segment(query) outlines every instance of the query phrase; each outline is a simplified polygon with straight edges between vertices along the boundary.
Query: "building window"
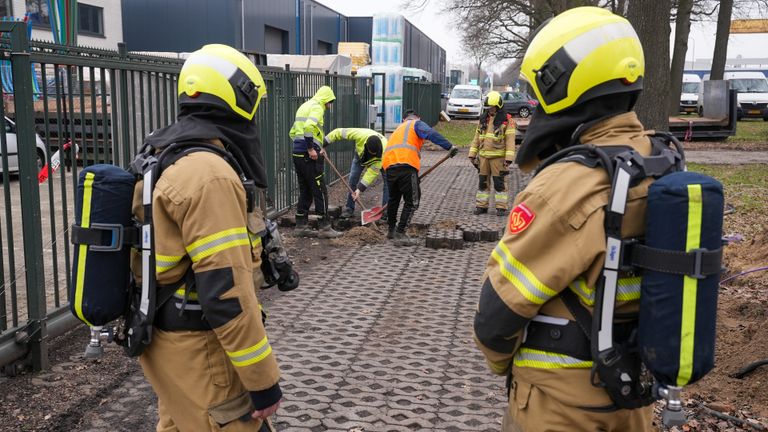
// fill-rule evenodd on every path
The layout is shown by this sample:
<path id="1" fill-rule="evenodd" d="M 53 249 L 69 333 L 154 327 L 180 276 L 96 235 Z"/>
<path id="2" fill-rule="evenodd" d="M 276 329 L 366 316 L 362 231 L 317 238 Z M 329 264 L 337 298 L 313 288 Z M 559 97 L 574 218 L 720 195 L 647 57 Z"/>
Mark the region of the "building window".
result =
<path id="1" fill-rule="evenodd" d="M 79 33 L 86 35 L 96 35 L 103 36 L 104 34 L 103 21 L 103 8 L 80 3 L 78 4 L 79 24 Z"/>
<path id="2" fill-rule="evenodd" d="M 50 24 L 48 4 L 48 0 L 26 0 L 26 8 L 28 12 L 30 17 L 30 21 L 33 25 L 44 26 L 49 26 Z"/>
<path id="3" fill-rule="evenodd" d="M 5 17 L 12 16 L 12 13 L 11 0 L 0 0 L 0 16 Z"/>

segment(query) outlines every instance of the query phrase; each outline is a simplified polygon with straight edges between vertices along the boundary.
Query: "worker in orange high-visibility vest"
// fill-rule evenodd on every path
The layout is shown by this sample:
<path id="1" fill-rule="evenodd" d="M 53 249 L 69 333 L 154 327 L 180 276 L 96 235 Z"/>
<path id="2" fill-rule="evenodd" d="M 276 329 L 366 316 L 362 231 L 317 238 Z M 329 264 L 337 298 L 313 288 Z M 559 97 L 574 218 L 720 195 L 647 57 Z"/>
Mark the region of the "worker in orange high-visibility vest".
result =
<path id="1" fill-rule="evenodd" d="M 414 110 L 407 110 L 402 124 L 393 132 L 383 153 L 382 166 L 385 172 L 389 194 L 389 198 L 387 212 L 389 229 L 387 237 L 399 246 L 408 246 L 417 244 L 415 240 L 407 236 L 406 229 L 420 201 L 420 191 L 418 174 L 420 167 L 420 152 L 424 141 L 428 140 L 449 151 L 452 158 L 458 153 L 458 148 L 420 119 L 419 115 Z M 405 203 L 398 224 L 397 213 L 401 198 Z"/>

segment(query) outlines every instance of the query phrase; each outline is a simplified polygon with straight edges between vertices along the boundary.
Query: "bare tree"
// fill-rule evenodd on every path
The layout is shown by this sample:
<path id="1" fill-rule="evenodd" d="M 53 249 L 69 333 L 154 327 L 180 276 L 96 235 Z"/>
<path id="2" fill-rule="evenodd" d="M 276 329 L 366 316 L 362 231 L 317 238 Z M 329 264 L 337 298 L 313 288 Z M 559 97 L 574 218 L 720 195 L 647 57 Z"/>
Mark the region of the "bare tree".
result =
<path id="1" fill-rule="evenodd" d="M 690 17 L 692 11 L 694 0 L 678 0 L 677 9 L 675 17 L 675 29 L 674 50 L 670 70 L 669 111 L 669 115 L 675 115 L 679 113 L 680 107 L 679 97 L 675 96 L 680 94 L 682 89 L 682 78 L 687 50 L 691 24 Z"/>
<path id="2" fill-rule="evenodd" d="M 723 78 L 727 54 L 727 45 L 730 33 L 730 22 L 733 9 L 734 0 L 721 0 L 720 3 L 717 24 L 717 29 L 713 57 L 713 61 L 710 72 L 710 79 L 715 80 L 722 80 Z"/>
<path id="3" fill-rule="evenodd" d="M 634 0 L 629 3 L 628 10 L 628 18 L 637 32 L 645 53 L 645 74 L 643 78 L 644 89 L 636 106 L 636 110 L 641 121 L 646 128 L 667 130 L 669 120 L 667 110 L 659 107 L 666 107 L 669 94 L 669 37 L 670 33 L 669 22 L 671 10 L 671 0 Z"/>

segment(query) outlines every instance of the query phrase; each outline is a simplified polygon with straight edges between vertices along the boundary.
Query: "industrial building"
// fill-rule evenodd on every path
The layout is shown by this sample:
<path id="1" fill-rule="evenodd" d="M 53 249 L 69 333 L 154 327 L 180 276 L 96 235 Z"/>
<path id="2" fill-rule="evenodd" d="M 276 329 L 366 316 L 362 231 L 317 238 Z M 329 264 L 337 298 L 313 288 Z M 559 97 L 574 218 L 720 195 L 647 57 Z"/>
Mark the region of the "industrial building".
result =
<path id="1" fill-rule="evenodd" d="M 149 51 L 190 52 L 207 43 L 224 43 L 246 51 L 270 54 L 293 54 L 308 55 L 337 54 L 339 42 L 372 42 L 372 17 L 348 17 L 313 0 L 177 0 L 131 0 L 122 2 L 124 41 L 130 51 Z M 445 50 L 406 20 L 403 59 L 403 66 L 422 69 L 430 72 L 435 81 L 442 81 L 446 74 L 445 66 L 446 56 Z"/>

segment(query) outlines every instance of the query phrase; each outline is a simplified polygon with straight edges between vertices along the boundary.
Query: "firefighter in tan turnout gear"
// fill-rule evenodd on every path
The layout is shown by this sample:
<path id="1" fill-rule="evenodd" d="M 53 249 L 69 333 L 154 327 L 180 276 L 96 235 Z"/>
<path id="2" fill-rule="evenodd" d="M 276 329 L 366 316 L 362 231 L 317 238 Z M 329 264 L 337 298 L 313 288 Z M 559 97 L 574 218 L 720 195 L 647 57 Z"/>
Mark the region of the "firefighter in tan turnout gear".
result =
<path id="1" fill-rule="evenodd" d="M 469 151 L 469 158 L 478 169 L 479 175 L 479 184 L 476 196 L 476 209 L 474 214 L 488 213 L 491 184 L 495 191 L 494 199 L 497 215 L 504 216 L 507 210 L 508 195 L 505 177 L 508 173 L 508 167 L 513 162 L 515 154 L 515 140 L 516 126 L 512 117 L 503 110 L 503 101 L 500 93 L 493 91 L 488 93 L 484 101 L 485 110 L 482 115 Z"/>
<path id="2" fill-rule="evenodd" d="M 264 230 L 264 221 L 258 212 L 248 213 L 245 184 L 230 164 L 220 155 L 206 151 L 197 151 L 181 157 L 163 171 L 156 184 L 152 198 L 157 280 L 160 286 L 185 282 L 157 311 L 152 341 L 140 357 L 140 363 L 159 400 L 159 420 L 156 431 L 270 431 L 266 419 L 277 411 L 281 397 L 278 366 L 265 330 L 256 292 L 262 285 L 260 232 Z M 179 76 L 179 115 L 176 123 L 154 132 L 145 141 L 160 149 L 172 143 L 207 143 L 224 149 L 233 155 L 247 177 L 260 187 L 265 187 L 267 182 L 254 116 L 266 88 L 259 71 L 243 54 L 226 45 L 206 45 L 186 59 Z M 134 215 L 143 220 L 140 181 L 134 198 Z M 139 259 L 134 256 L 134 272 L 140 275 Z"/>
<path id="3" fill-rule="evenodd" d="M 609 178 L 602 168 L 593 169 L 574 161 L 562 161 L 543 168 L 516 198 L 505 233 L 488 260 L 474 322 L 475 339 L 492 372 L 510 378 L 509 406 L 503 421 L 503 431 L 651 431 L 652 408 L 617 409 L 604 389 L 591 384 L 590 372 L 593 362 L 586 330 L 580 328 L 572 311 L 585 311 L 588 317 L 595 302 L 595 287 L 605 259 L 604 215 L 610 189 Z M 628 21 L 601 8 L 583 7 L 569 10 L 552 19 L 536 31 L 522 62 L 522 73 L 540 101 L 515 161 L 526 172 L 560 148 L 583 143 L 598 146 L 627 145 L 644 155 L 652 153 L 650 139 L 632 109 L 642 88 L 644 69 L 643 49 L 634 30 Z M 620 272 L 616 306 L 615 339 L 625 342 L 636 327 L 640 292 L 640 276 Z M 643 233 L 647 191 L 650 178 L 630 188 L 621 236 L 636 237 Z"/>

